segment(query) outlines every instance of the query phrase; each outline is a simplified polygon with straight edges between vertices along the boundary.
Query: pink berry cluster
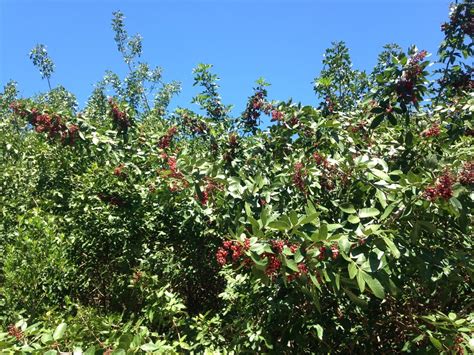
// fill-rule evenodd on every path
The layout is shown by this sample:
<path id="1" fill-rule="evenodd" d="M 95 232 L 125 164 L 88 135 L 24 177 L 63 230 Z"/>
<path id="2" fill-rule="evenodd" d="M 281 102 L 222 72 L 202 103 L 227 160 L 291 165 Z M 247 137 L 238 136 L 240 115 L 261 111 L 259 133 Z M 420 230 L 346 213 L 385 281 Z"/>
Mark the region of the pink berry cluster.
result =
<path id="1" fill-rule="evenodd" d="M 440 132 L 440 128 L 438 124 L 436 123 L 432 125 L 432 126 L 421 133 L 421 136 L 426 138 L 439 136 Z"/>
<path id="2" fill-rule="evenodd" d="M 8 335 L 9 335 L 16 338 L 19 341 L 23 339 L 24 338 L 24 334 L 22 330 L 18 327 L 12 324 L 10 325 L 9 325 L 7 329 Z"/>
<path id="3" fill-rule="evenodd" d="M 29 111 L 22 102 L 16 101 L 10 104 L 10 109 L 12 109 L 13 113 L 23 118 L 27 118 L 37 133 L 47 133 L 49 138 L 53 138 L 60 137 L 62 143 L 73 145 L 76 140 L 80 129 L 78 125 L 73 124 L 67 125 L 64 119 L 58 115 L 54 114 L 50 114 L 45 112 L 41 113 L 35 108 L 34 108 Z"/>
<path id="4" fill-rule="evenodd" d="M 79 127 L 74 124 L 67 126 L 63 119 L 57 115 L 52 115 L 45 113 L 40 114 L 37 110 L 33 109 L 30 115 L 30 123 L 35 129 L 36 133 L 47 133 L 49 138 L 53 138 L 60 137 L 63 143 L 68 143 L 71 145 L 73 145 L 77 137 L 79 131 Z"/>
<path id="5" fill-rule="evenodd" d="M 288 281 L 291 282 L 300 277 L 303 275 L 305 275 L 308 273 L 308 269 L 305 263 L 299 263 L 297 266 L 299 271 L 291 274 L 287 276 Z"/>
<path id="6" fill-rule="evenodd" d="M 326 96 L 325 99 L 325 107 L 326 107 L 328 112 L 331 113 L 333 113 L 335 109 L 335 106 L 333 101 L 332 100 L 329 96 Z"/>

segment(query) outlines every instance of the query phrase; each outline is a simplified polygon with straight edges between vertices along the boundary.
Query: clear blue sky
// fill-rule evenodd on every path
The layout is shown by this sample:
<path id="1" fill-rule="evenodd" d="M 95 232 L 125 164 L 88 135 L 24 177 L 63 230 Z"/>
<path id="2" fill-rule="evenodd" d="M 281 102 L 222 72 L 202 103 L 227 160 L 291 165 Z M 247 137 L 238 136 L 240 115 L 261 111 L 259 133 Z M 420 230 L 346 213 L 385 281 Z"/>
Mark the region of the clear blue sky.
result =
<path id="1" fill-rule="evenodd" d="M 29 51 L 37 43 L 45 44 L 56 65 L 52 80 L 52 85 L 61 84 L 77 95 L 82 106 L 94 86 L 108 68 L 123 76 L 127 69 L 115 47 L 111 25 L 112 11 L 120 9 L 126 16 L 125 22 L 129 34 L 140 33 L 143 37 L 143 60 L 163 68 L 165 81 L 176 80 L 183 82 L 183 91 L 172 105 L 189 106 L 189 101 L 198 89 L 192 87 L 192 69 L 201 62 L 214 64 L 215 71 L 220 77 L 221 92 L 224 103 L 236 105 L 236 113 L 240 112 L 257 78 L 263 77 L 272 84 L 268 91 L 270 99 L 285 100 L 291 97 L 306 104 L 317 104 L 311 82 L 321 69 L 322 54 L 332 41 L 344 40 L 349 47 L 355 68 L 371 70 L 383 45 L 394 41 L 406 49 L 411 43 L 434 54 L 442 38 L 439 25 L 448 18 L 449 0 L 271 0 L 214 0 L 195 1 L 133 0 L 126 1 L 114 0 L 0 0 L 0 86 L 12 78 L 18 82 L 22 95 L 27 96 L 46 90 L 47 86 L 28 58 Z"/>

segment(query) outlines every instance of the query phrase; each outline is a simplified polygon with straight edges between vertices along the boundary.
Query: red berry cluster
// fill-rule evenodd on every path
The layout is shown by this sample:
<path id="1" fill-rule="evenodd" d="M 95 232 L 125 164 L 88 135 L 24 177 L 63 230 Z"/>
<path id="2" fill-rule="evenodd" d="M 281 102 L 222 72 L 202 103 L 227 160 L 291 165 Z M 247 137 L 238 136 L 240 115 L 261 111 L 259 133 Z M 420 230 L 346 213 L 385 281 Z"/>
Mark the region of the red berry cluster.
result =
<path id="1" fill-rule="evenodd" d="M 318 166 L 322 166 L 322 175 L 320 179 L 320 183 L 323 188 L 328 191 L 332 191 L 335 187 L 335 179 L 339 176 L 343 180 L 345 184 L 347 184 L 350 176 L 350 174 L 341 172 L 338 171 L 336 166 L 330 163 L 324 156 L 317 152 L 313 153 L 313 158 Z"/>
<path id="2" fill-rule="evenodd" d="M 12 324 L 8 326 L 7 331 L 9 335 L 15 337 L 18 341 L 22 339 L 24 336 L 24 335 L 23 331 L 19 328 Z"/>
<path id="3" fill-rule="evenodd" d="M 327 252 L 328 248 L 325 246 L 321 246 L 319 249 L 319 251 L 318 260 L 323 261 L 325 260 L 327 256 Z M 334 260 L 336 260 L 338 258 L 339 254 L 339 249 L 337 245 L 338 244 L 333 244 L 330 249 L 331 251 L 331 255 L 330 257 Z"/>
<path id="4" fill-rule="evenodd" d="M 332 100 L 329 96 L 326 96 L 325 99 L 325 106 L 327 110 L 329 113 L 333 113 L 334 111 L 334 104 Z"/>
<path id="5" fill-rule="evenodd" d="M 365 133 L 366 131 L 367 122 L 364 120 L 361 121 L 355 125 L 353 125 L 349 126 L 349 130 L 353 133 L 357 133 L 360 132 Z"/>
<path id="6" fill-rule="evenodd" d="M 291 282 L 296 279 L 302 276 L 302 275 L 306 275 L 308 273 L 308 269 L 305 263 L 300 263 L 297 265 L 299 272 L 296 272 L 287 276 L 288 281 Z"/>
<path id="7" fill-rule="evenodd" d="M 271 119 L 272 123 L 274 121 L 280 122 L 281 121 L 283 121 L 284 116 L 283 112 L 276 110 L 272 110 L 271 113 L 272 118 Z"/>
<path id="8" fill-rule="evenodd" d="M 114 170 L 113 174 L 118 177 L 123 177 L 125 176 L 125 172 L 124 174 L 123 170 L 125 166 L 123 163 L 118 166 L 114 168 Z"/>
<path id="9" fill-rule="evenodd" d="M 132 281 L 134 285 L 135 284 L 136 284 L 140 282 L 143 276 L 143 273 L 140 271 L 135 271 L 133 275 Z"/>
<path id="10" fill-rule="evenodd" d="M 262 258 L 267 258 L 268 260 L 268 264 L 265 270 L 265 272 L 269 277 L 274 278 L 278 272 L 281 266 L 281 262 L 278 256 L 274 254 L 268 253 L 264 253 Z"/>
<path id="11" fill-rule="evenodd" d="M 428 53 L 424 49 L 410 58 L 408 64 L 407 69 L 405 69 L 399 81 L 398 81 L 396 90 L 399 98 L 406 103 L 415 103 L 418 101 L 417 94 L 415 90 L 416 85 L 418 81 L 419 76 L 422 74 L 423 70 L 419 63 L 425 58 Z"/>
<path id="12" fill-rule="evenodd" d="M 277 254 L 283 253 L 282 252 L 285 245 L 285 242 L 281 240 L 272 240 L 271 242 L 273 251 Z"/>
<path id="13" fill-rule="evenodd" d="M 459 175 L 459 182 L 463 185 L 469 186 L 470 185 L 474 185 L 474 161 L 470 161 L 472 162 L 466 162 L 463 167 Z"/>
<path id="14" fill-rule="evenodd" d="M 126 131 L 131 124 L 131 123 L 126 113 L 120 110 L 117 103 L 111 98 L 109 98 L 109 104 L 111 108 L 111 113 L 113 122 L 115 126 L 119 128 L 120 131 Z"/>
<path id="15" fill-rule="evenodd" d="M 203 121 L 199 120 L 196 118 L 187 113 L 183 113 L 182 116 L 183 121 L 183 125 L 187 127 L 192 133 L 197 134 L 204 134 L 208 131 L 208 127 L 206 123 Z"/>
<path id="16" fill-rule="evenodd" d="M 238 141 L 238 137 L 236 133 L 230 133 L 229 136 L 227 144 L 227 149 L 225 153 L 223 155 L 223 159 L 228 162 L 230 162 L 234 160 L 236 155 L 236 151 L 238 147 L 239 143 Z"/>
<path id="17" fill-rule="evenodd" d="M 37 109 L 32 109 L 30 113 L 19 103 L 16 102 L 10 105 L 13 109 L 15 113 L 23 117 L 28 117 L 30 123 L 34 128 L 37 133 L 47 133 L 49 138 L 53 138 L 60 137 L 63 144 L 64 142 L 73 145 L 77 136 L 80 128 L 74 124 L 67 126 L 63 119 L 57 115 L 51 115 L 47 113 L 40 113 Z"/>
<path id="18" fill-rule="evenodd" d="M 189 184 L 182 173 L 178 170 L 177 165 L 177 161 L 176 157 L 169 156 L 165 153 L 161 155 L 167 160 L 168 170 L 161 170 L 165 172 L 162 176 L 164 179 L 169 178 L 173 179 L 169 185 L 169 189 L 172 193 L 182 189 L 188 188 Z"/>
<path id="19" fill-rule="evenodd" d="M 110 195 L 111 194 L 102 193 L 100 193 L 97 195 L 101 201 L 108 203 L 113 206 L 117 207 L 121 207 L 125 206 L 126 202 L 120 197 L 114 194 Z"/>
<path id="20" fill-rule="evenodd" d="M 435 186 L 433 186 L 426 188 L 423 195 L 427 200 L 432 201 L 437 200 L 435 199 L 441 198 L 445 200 L 449 200 L 453 195 L 453 191 L 452 187 L 455 181 L 455 179 L 450 172 L 446 170 L 443 175 L 440 176 Z"/>
<path id="21" fill-rule="evenodd" d="M 436 123 L 429 128 L 421 133 L 422 136 L 426 138 L 439 136 L 440 132 L 440 128 L 438 124 Z"/>
<path id="22" fill-rule="evenodd" d="M 459 4 L 454 8 L 452 13 L 450 17 L 450 23 L 444 23 L 441 25 L 441 29 L 447 37 L 453 32 L 457 31 L 459 29 L 466 35 L 472 37 L 474 34 L 474 17 L 472 13 L 472 5 L 467 3 L 465 4 Z"/>
<path id="23" fill-rule="evenodd" d="M 306 176 L 307 178 L 307 173 L 304 169 L 304 167 L 302 163 L 301 162 L 297 162 L 294 166 L 295 171 L 292 178 L 293 182 L 294 185 L 301 191 L 306 193 L 305 182 Z"/>
<path id="24" fill-rule="evenodd" d="M 206 178 L 207 182 L 207 183 L 204 189 L 201 194 L 201 197 L 196 196 L 196 197 L 203 206 L 207 205 L 210 196 L 215 190 L 219 190 L 222 189 L 222 186 L 214 181 L 210 178 Z"/>
<path id="25" fill-rule="evenodd" d="M 173 127 L 170 127 L 165 135 L 161 137 L 159 142 L 158 144 L 161 149 L 165 149 L 169 147 L 172 139 L 177 132 L 178 130 L 176 126 L 171 126 Z"/>
<path id="26" fill-rule="evenodd" d="M 239 261 L 243 255 L 246 250 L 247 252 L 250 248 L 250 239 L 246 238 L 243 243 L 239 241 L 224 241 L 222 247 L 219 247 L 216 253 L 216 260 L 221 266 L 225 265 L 229 261 L 235 263 Z"/>
<path id="27" fill-rule="evenodd" d="M 271 104 L 266 101 L 267 92 L 263 87 L 259 87 L 255 89 L 255 94 L 250 97 L 248 101 L 247 106 L 242 116 L 244 124 L 247 128 L 252 128 L 257 125 L 257 121 L 261 115 L 262 112 L 269 115 L 273 108 Z"/>
<path id="28" fill-rule="evenodd" d="M 313 158 L 315 161 L 317 165 L 327 164 L 327 161 L 325 157 L 317 152 L 316 152 L 314 153 L 313 154 Z"/>

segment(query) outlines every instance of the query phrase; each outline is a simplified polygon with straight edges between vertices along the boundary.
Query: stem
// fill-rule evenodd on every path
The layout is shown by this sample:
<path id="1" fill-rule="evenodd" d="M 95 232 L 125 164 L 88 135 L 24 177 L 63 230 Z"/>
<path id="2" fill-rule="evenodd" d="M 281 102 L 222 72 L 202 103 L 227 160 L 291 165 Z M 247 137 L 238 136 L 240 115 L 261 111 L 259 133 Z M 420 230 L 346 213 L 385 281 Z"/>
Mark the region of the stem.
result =
<path id="1" fill-rule="evenodd" d="M 49 77 L 46 77 L 48 85 L 50 92 L 52 90 Z"/>
<path id="2" fill-rule="evenodd" d="M 151 111 L 146 95 L 145 96 L 144 92 L 141 92 L 142 100 L 144 101 L 146 108 L 147 112 L 149 112 Z M 127 66 L 128 66 L 130 72 L 133 72 L 132 68 L 129 62 L 127 62 Z"/>

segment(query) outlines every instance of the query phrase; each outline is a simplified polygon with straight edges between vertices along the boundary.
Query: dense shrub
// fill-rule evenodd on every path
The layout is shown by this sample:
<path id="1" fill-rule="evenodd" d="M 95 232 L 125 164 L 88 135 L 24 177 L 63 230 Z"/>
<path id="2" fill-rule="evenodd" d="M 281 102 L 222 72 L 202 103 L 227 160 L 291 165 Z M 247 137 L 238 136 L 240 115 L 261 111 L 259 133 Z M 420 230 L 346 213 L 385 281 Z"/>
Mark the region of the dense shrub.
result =
<path id="1" fill-rule="evenodd" d="M 195 69 L 195 84 L 203 88 L 193 101 L 202 107 L 201 114 L 182 107 L 170 113 L 167 107 L 180 84 L 162 82 L 161 70 L 137 61 L 142 49 L 140 35 L 128 37 L 122 13 L 114 13 L 113 24 L 117 46 L 131 72 L 123 79 L 111 72 L 97 85 L 86 106 L 79 113 L 74 96 L 61 86 L 30 98 L 20 98 L 14 83 L 7 84 L 0 98 L 0 214 L 0 349 L 27 352 L 83 351 L 88 354 L 148 352 L 167 353 L 388 353 L 405 351 L 419 353 L 466 353 L 474 350 L 472 229 L 473 223 L 474 177 L 472 67 L 472 0 L 453 6 L 433 72 L 428 52 L 412 47 L 406 52 L 394 44 L 386 46 L 372 74 L 351 69 L 349 51 L 341 41 L 328 50 L 321 75 L 313 83 L 321 104 L 317 107 L 269 99 L 269 84 L 260 79 L 240 116 L 232 118 L 230 108 L 222 102 L 211 66 L 202 64 Z M 30 56 L 49 85 L 55 67 L 44 46 L 35 47 Z M 106 87 L 113 90 L 113 98 L 105 95 Z"/>

